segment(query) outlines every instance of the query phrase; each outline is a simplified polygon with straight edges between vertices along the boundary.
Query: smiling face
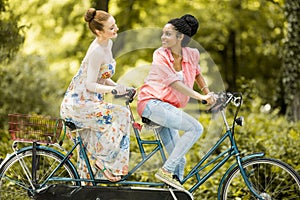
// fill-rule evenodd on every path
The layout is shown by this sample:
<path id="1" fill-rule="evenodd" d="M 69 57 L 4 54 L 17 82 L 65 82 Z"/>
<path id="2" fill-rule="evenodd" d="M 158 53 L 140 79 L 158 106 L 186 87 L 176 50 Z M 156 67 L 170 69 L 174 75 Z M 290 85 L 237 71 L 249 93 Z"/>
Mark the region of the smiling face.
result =
<path id="1" fill-rule="evenodd" d="M 161 40 L 162 42 L 162 47 L 166 48 L 175 49 L 181 48 L 181 43 L 183 36 L 183 35 L 178 33 L 175 29 L 175 27 L 171 24 L 166 24 L 163 29 L 162 32 Z"/>
<path id="2" fill-rule="evenodd" d="M 103 31 L 101 31 L 101 33 L 102 37 L 108 39 L 112 39 L 117 37 L 117 31 L 119 30 L 116 24 L 116 22 L 113 16 L 112 16 L 108 18 L 108 20 L 103 23 L 104 27 L 103 26 Z"/>

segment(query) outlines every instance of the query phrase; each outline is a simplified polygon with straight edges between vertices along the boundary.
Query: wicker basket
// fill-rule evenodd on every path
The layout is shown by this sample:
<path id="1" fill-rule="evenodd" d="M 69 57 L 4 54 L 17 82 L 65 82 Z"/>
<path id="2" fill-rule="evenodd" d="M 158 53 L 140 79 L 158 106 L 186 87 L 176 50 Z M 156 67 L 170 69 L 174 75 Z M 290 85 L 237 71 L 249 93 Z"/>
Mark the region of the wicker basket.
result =
<path id="1" fill-rule="evenodd" d="M 11 135 L 12 140 L 22 142 L 32 142 L 52 144 L 58 142 L 61 133 L 64 125 L 62 120 L 58 118 L 48 117 L 38 115 L 16 114 L 9 114 L 9 131 Z"/>

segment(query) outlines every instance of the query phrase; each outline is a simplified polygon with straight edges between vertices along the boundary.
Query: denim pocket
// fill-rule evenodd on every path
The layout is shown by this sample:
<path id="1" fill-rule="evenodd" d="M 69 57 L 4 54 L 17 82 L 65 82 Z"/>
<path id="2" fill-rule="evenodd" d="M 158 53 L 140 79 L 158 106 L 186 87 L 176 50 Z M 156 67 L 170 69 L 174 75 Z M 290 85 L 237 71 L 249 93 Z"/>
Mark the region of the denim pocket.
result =
<path id="1" fill-rule="evenodd" d="M 150 103 L 148 102 L 142 114 L 142 117 L 149 118 L 151 115 L 151 111 L 148 105 Z"/>
<path id="2" fill-rule="evenodd" d="M 149 118 L 151 118 L 149 117 L 153 114 L 152 113 L 151 111 L 153 106 L 157 106 L 159 100 L 149 100 L 148 103 L 147 103 L 145 108 L 142 114 L 142 117 Z"/>

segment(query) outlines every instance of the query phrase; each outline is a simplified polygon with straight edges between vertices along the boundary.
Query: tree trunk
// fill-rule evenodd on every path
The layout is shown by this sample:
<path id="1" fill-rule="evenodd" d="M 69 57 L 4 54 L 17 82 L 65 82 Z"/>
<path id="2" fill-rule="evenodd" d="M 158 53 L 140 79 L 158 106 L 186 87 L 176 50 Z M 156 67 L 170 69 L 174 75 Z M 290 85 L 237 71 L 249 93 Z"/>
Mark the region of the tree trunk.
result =
<path id="1" fill-rule="evenodd" d="M 232 81 L 231 85 L 234 91 L 235 89 L 236 91 L 236 83 L 238 75 L 238 66 L 236 50 L 236 32 L 232 30 L 230 34 L 230 36 L 229 41 L 232 46 L 231 47 L 231 52 L 232 68 Z"/>
<path id="2" fill-rule="evenodd" d="M 284 93 L 284 98 L 286 106 L 286 114 L 289 120 L 294 121 L 300 121 L 300 36 L 299 38 L 300 32 L 300 1 L 290 0 L 285 0 L 285 13 L 287 21 L 287 35 L 285 41 L 284 49 L 283 54 L 283 64 L 282 68 L 283 76 L 282 80 Z"/>
<path id="3" fill-rule="evenodd" d="M 236 50 L 236 32 L 233 30 L 231 30 L 228 39 L 228 41 L 224 49 L 221 53 L 223 61 L 224 64 L 225 62 L 224 71 L 224 75 L 226 83 L 228 84 L 227 89 L 232 91 L 236 90 L 236 80 L 238 76 L 238 64 Z"/>
<path id="4" fill-rule="evenodd" d="M 93 0 L 92 3 L 92 7 L 96 8 L 98 11 L 98 9 L 103 10 L 107 12 L 108 12 L 108 10 L 109 0 Z"/>

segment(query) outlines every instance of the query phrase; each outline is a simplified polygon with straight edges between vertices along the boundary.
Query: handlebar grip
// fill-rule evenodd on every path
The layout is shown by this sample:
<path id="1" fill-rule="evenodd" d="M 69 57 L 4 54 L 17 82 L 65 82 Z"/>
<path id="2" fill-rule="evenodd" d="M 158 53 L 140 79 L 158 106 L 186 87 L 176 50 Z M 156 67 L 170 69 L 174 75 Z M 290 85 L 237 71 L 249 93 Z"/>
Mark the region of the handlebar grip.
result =
<path id="1" fill-rule="evenodd" d="M 117 94 L 117 90 L 115 89 L 114 89 L 110 92 L 115 95 Z"/>
<path id="2" fill-rule="evenodd" d="M 201 100 L 202 105 L 203 104 L 207 104 L 207 101 L 205 100 Z"/>
<path id="3" fill-rule="evenodd" d="M 111 92 L 114 96 L 114 98 L 126 98 L 128 101 L 129 102 L 131 103 L 133 101 L 133 97 L 134 97 L 136 93 L 136 89 L 132 88 L 128 88 L 127 87 L 126 92 L 127 93 L 119 95 L 117 90 L 115 89 L 114 88 Z"/>

